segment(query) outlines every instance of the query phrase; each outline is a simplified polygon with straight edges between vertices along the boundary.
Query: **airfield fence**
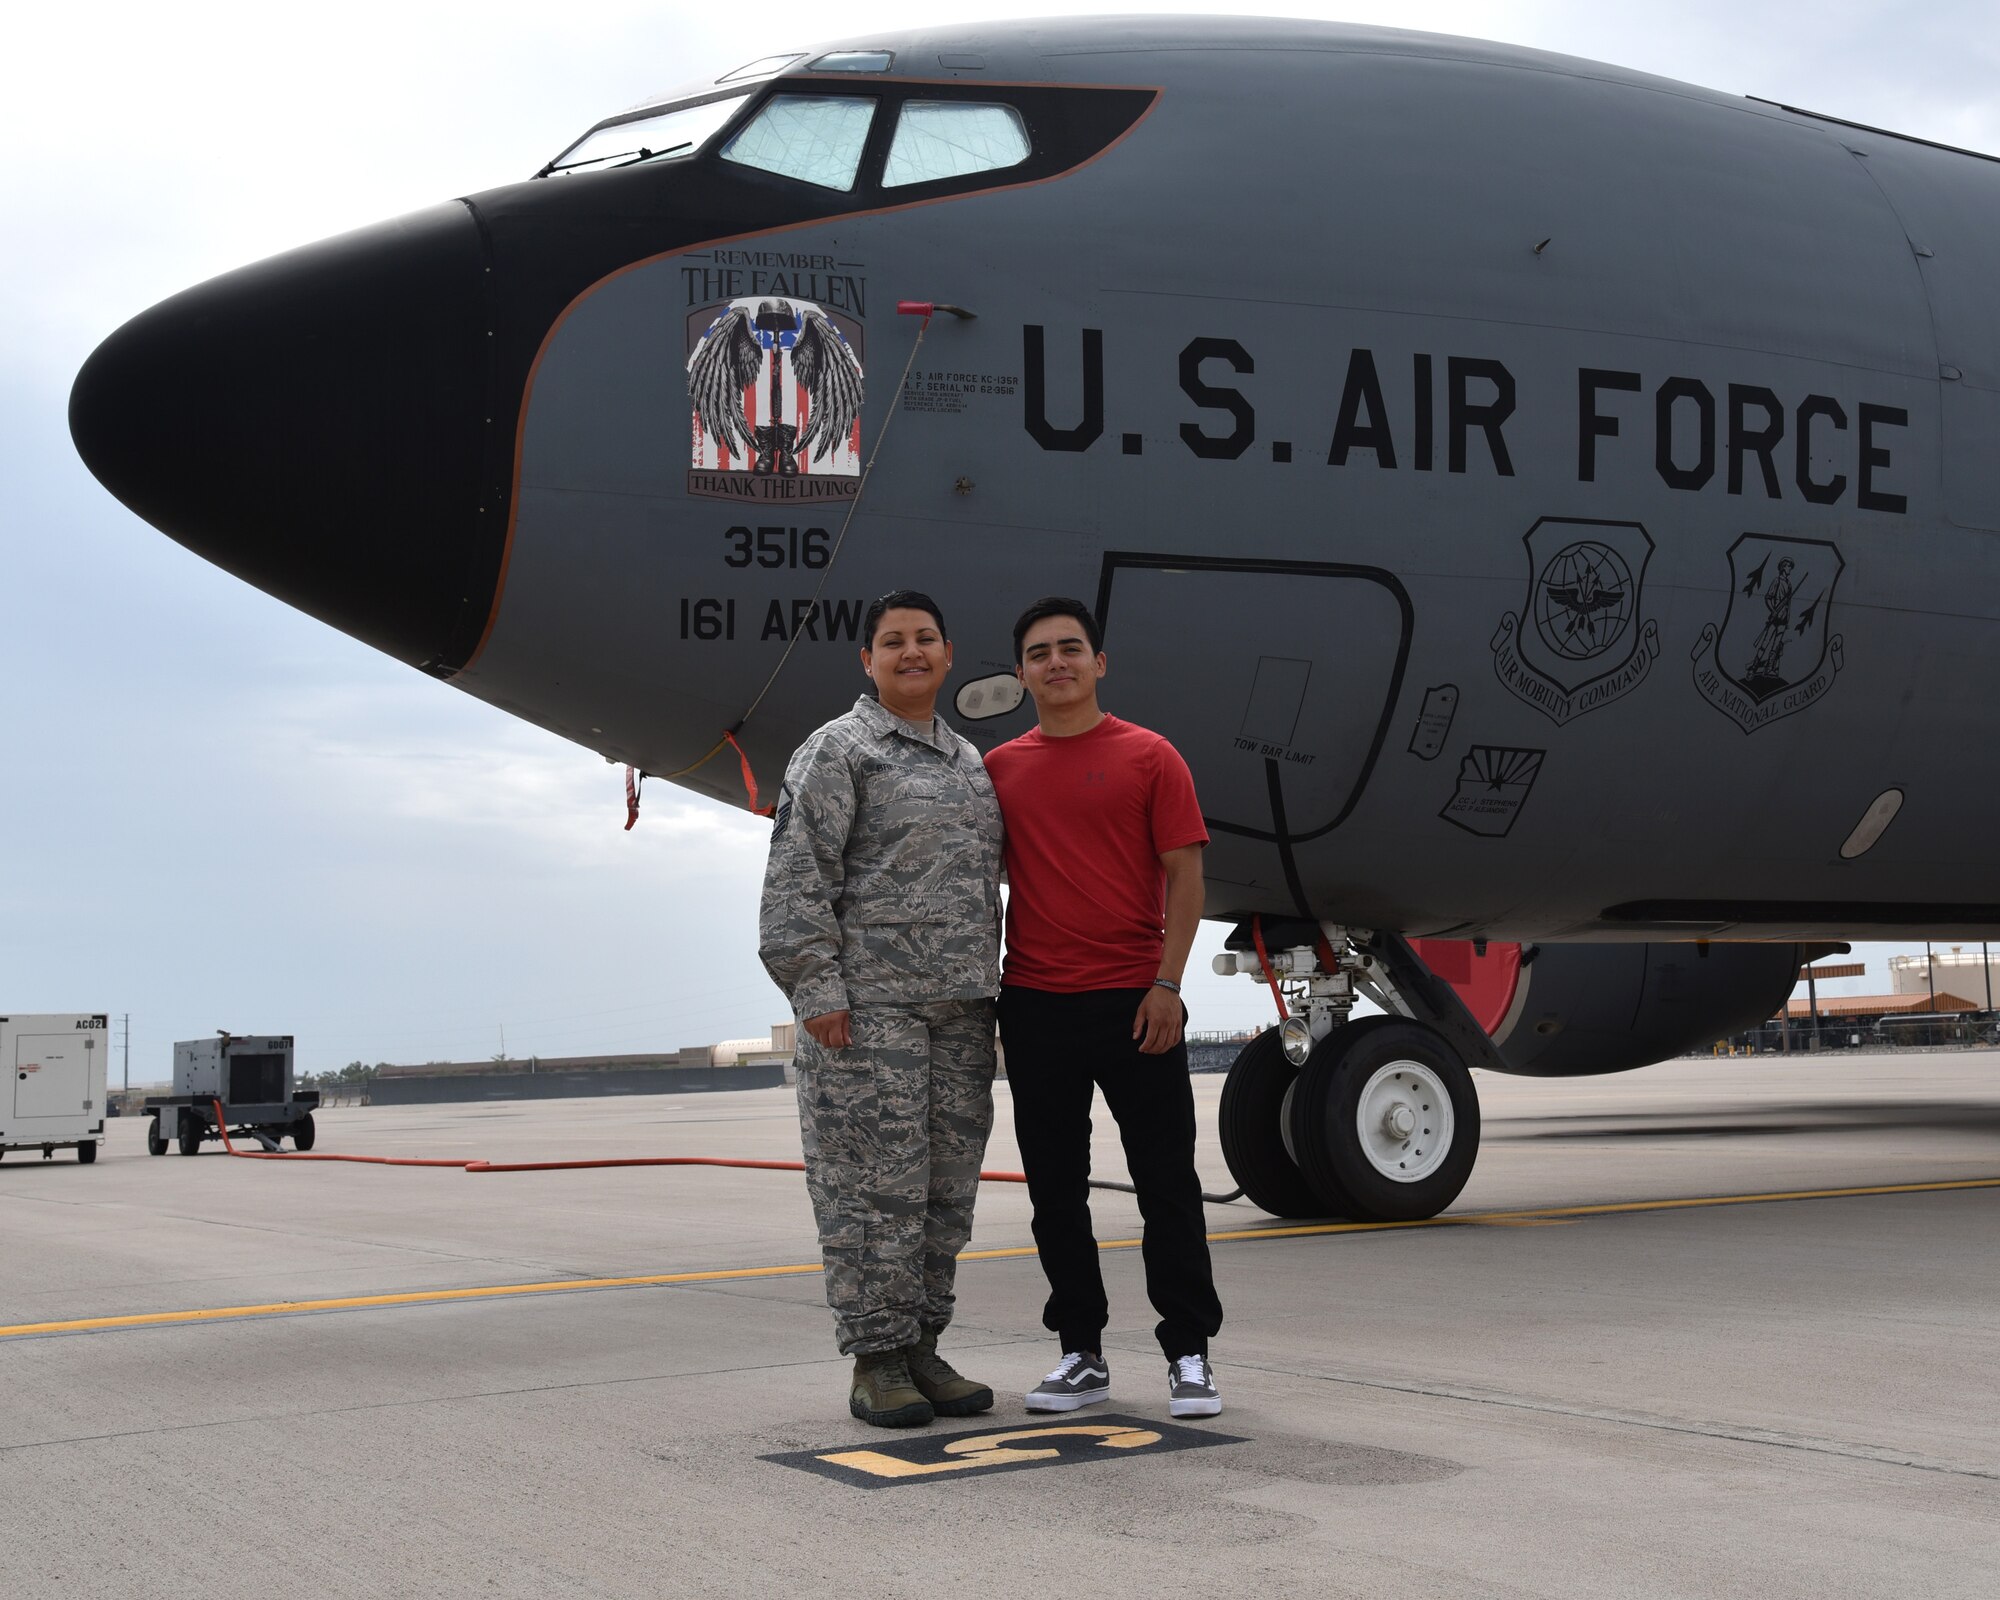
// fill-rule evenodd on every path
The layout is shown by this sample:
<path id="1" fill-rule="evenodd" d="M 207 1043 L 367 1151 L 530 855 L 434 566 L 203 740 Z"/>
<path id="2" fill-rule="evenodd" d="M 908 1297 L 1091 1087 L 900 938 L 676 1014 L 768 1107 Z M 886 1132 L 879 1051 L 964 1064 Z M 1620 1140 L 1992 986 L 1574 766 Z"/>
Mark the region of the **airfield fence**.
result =
<path id="1" fill-rule="evenodd" d="M 1185 1036 L 1190 1074 L 1226 1072 L 1244 1047 L 1257 1034 L 1225 1030 L 1189 1030 Z"/>
<path id="2" fill-rule="evenodd" d="M 1961 1051 L 2000 1047 L 2000 1019 L 1991 1013 L 1962 1016 L 1925 1014 L 1894 1017 L 1881 1022 L 1822 1019 L 1816 1031 L 1810 1022 L 1795 1021 L 1788 1027 L 1774 1023 L 1686 1053 L 1691 1056 L 1874 1053 L 1908 1051 Z"/>

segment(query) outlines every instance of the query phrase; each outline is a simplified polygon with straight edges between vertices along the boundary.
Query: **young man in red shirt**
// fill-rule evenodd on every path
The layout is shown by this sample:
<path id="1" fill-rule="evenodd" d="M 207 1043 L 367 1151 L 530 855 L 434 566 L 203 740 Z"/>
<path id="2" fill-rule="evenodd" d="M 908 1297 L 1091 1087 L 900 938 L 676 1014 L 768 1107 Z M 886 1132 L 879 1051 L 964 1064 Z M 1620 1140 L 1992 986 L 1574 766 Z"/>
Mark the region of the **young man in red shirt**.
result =
<path id="1" fill-rule="evenodd" d="M 1013 629 L 1017 671 L 1035 703 L 1039 726 L 985 757 L 1003 814 L 1009 897 L 999 1022 L 1039 1256 L 1051 1288 L 1043 1322 L 1061 1341 L 1063 1360 L 1025 1399 L 1030 1411 L 1068 1411 L 1109 1397 L 1109 1374 L 1101 1343 L 1109 1311 L 1088 1206 L 1092 1085 L 1101 1090 L 1119 1129 L 1144 1222 L 1143 1259 L 1161 1347 L 1168 1361 L 1170 1410 L 1176 1416 L 1215 1415 L 1222 1409 L 1206 1347 L 1223 1318 L 1211 1275 L 1203 1204 L 1193 1160 L 1195 1121 L 1178 987 L 1203 907 L 1201 853 L 1208 840 L 1188 767 L 1167 739 L 1101 711 L 1097 690 L 1107 666 L 1096 618 L 1077 600 L 1052 596 L 1029 607 Z"/>

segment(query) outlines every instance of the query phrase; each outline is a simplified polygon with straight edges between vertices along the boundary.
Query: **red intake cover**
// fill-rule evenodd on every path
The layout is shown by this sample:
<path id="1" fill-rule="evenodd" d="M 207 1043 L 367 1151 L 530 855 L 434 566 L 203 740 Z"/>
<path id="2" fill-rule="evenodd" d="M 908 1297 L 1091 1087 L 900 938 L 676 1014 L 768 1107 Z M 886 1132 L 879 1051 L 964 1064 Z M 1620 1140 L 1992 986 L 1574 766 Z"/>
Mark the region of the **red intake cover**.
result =
<path id="1" fill-rule="evenodd" d="M 1483 955 L 1476 953 L 1472 941 L 1432 939 L 1411 940 L 1417 954 L 1435 975 L 1449 982 L 1481 1028 L 1492 1035 L 1506 1015 L 1513 1000 L 1520 973 L 1521 945 L 1514 943 L 1488 942 Z"/>

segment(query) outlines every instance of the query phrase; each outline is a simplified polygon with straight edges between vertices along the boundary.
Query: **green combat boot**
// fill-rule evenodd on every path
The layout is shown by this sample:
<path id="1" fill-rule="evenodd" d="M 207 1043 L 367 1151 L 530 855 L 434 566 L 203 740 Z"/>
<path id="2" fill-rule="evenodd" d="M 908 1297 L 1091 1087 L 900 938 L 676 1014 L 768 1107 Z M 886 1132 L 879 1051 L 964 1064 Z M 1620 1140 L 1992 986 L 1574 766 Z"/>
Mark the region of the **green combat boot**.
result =
<path id="1" fill-rule="evenodd" d="M 990 1410 L 995 1402 L 992 1390 L 963 1376 L 936 1353 L 936 1333 L 925 1333 L 919 1342 L 905 1351 L 909 1373 L 916 1386 L 938 1416 L 953 1417 L 974 1415 Z"/>
<path id="2" fill-rule="evenodd" d="M 913 1381 L 903 1349 L 856 1356 L 849 1407 L 853 1416 L 877 1427 L 913 1427 L 931 1423 L 935 1414 L 931 1403 Z"/>

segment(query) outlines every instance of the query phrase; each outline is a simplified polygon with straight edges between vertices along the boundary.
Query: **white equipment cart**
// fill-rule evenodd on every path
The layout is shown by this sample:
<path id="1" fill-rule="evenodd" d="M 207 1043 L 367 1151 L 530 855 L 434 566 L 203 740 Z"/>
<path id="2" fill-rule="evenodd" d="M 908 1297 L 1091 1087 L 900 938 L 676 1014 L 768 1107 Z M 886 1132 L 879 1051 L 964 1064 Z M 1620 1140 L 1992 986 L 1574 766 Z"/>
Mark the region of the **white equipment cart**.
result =
<path id="1" fill-rule="evenodd" d="M 8 1076 L 5 1090 L 0 1092 L 0 1152 L 39 1149 L 46 1160 L 60 1147 L 74 1147 L 79 1163 L 94 1162 L 104 1129 L 109 1034 L 107 1013 L 61 1013 L 0 1016 L 0 1060 Z"/>

